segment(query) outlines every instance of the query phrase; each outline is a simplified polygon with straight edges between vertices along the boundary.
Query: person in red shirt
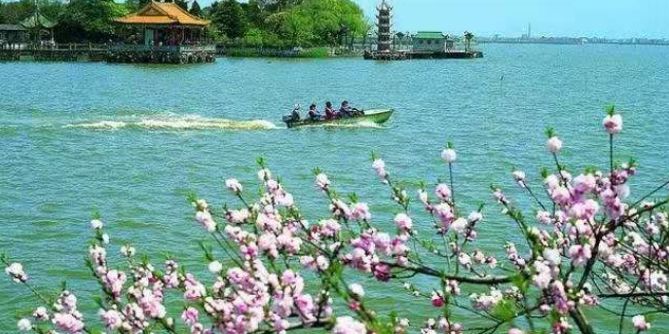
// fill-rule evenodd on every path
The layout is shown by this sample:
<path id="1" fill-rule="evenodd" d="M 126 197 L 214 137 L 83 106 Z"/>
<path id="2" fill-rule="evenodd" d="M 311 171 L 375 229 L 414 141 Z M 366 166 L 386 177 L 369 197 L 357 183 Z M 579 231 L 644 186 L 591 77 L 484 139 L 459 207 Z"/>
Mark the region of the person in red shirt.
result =
<path id="1" fill-rule="evenodd" d="M 336 118 L 337 116 L 337 114 L 332 106 L 332 103 L 328 101 L 327 103 L 326 101 L 326 106 L 324 111 L 325 113 L 325 119 L 327 120 L 331 120 Z"/>

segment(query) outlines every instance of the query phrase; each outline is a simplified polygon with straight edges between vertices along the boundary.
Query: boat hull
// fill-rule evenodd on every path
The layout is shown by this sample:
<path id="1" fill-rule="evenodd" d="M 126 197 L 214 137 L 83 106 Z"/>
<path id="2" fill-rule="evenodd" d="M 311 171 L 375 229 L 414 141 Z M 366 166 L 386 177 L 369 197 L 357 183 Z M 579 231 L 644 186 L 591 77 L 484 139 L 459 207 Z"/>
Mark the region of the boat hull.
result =
<path id="1" fill-rule="evenodd" d="M 322 120 L 316 121 L 306 120 L 286 122 L 287 127 L 291 128 L 313 126 L 354 124 L 366 121 L 378 124 L 382 124 L 388 121 L 394 112 L 394 109 L 376 109 L 374 110 L 366 110 L 365 115 L 353 117 L 328 120 Z"/>

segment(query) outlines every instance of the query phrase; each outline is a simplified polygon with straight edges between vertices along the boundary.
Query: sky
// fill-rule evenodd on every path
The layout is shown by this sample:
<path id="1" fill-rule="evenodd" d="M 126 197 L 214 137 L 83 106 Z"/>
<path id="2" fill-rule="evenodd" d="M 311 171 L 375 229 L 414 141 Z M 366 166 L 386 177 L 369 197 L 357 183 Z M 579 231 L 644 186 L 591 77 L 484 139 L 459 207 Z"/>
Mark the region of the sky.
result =
<path id="1" fill-rule="evenodd" d="M 624 38 L 628 37 L 669 38 L 669 0 L 391 0 L 394 10 L 394 29 L 398 31 L 440 31 L 452 33 L 461 33 L 468 30 L 480 36 L 491 36 L 497 34 L 504 36 L 520 36 L 527 32 L 529 22 L 532 28 L 532 36 L 555 36 Z M 372 20 L 379 0 L 354 0 L 363 8 L 367 16 Z"/>

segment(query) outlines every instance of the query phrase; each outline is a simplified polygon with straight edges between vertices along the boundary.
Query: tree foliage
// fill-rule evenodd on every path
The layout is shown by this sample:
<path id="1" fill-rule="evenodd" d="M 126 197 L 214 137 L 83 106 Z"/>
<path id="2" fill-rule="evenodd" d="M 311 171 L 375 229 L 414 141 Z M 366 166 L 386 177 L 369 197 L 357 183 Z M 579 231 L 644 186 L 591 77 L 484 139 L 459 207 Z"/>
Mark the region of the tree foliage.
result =
<path id="1" fill-rule="evenodd" d="M 32 14 L 35 10 L 34 0 L 20 0 L 19 1 L 7 2 L 0 1 L 0 23 L 18 24 Z M 38 3 L 40 13 L 51 20 L 56 21 L 64 6 L 59 0 L 39 0 Z"/>
<path id="2" fill-rule="evenodd" d="M 252 40 L 257 41 L 260 37 L 265 45 L 285 47 L 290 46 L 307 46 L 340 45 L 344 36 L 362 36 L 369 30 L 369 26 L 365 20 L 363 12 L 359 6 L 350 0 L 251 0 L 247 3 L 240 4 L 235 0 L 227 0 L 212 4 L 211 13 L 211 19 L 221 30 L 224 34 L 233 39 L 242 36 L 247 40 L 246 36 L 249 31 Z"/>
<path id="3" fill-rule="evenodd" d="M 56 31 L 56 38 L 60 41 L 105 41 L 114 35 L 114 28 L 113 19 L 127 14 L 128 10 L 124 4 L 119 4 L 111 0 L 71 0 L 63 12 L 59 19 L 58 29 Z"/>
<path id="4" fill-rule="evenodd" d="M 224 1 L 217 2 L 212 5 L 211 14 L 212 23 L 218 28 L 220 32 L 231 38 L 240 38 L 244 36 L 248 28 L 245 13 L 240 3 L 234 0 L 222 0 Z"/>
<path id="5" fill-rule="evenodd" d="M 194 0 L 189 12 L 193 15 L 200 17 L 202 17 L 203 13 L 201 7 L 198 2 L 197 0 Z"/>

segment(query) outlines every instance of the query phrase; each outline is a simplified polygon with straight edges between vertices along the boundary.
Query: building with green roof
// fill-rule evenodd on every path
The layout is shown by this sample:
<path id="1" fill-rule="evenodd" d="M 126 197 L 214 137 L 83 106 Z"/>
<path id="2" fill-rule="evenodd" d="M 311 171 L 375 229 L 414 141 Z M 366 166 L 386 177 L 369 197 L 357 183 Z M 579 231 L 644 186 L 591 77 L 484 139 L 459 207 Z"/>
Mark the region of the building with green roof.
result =
<path id="1" fill-rule="evenodd" d="M 420 31 L 412 36 L 413 52 L 444 52 L 448 50 L 453 48 L 455 42 L 447 36 L 441 32 L 427 31 Z"/>

